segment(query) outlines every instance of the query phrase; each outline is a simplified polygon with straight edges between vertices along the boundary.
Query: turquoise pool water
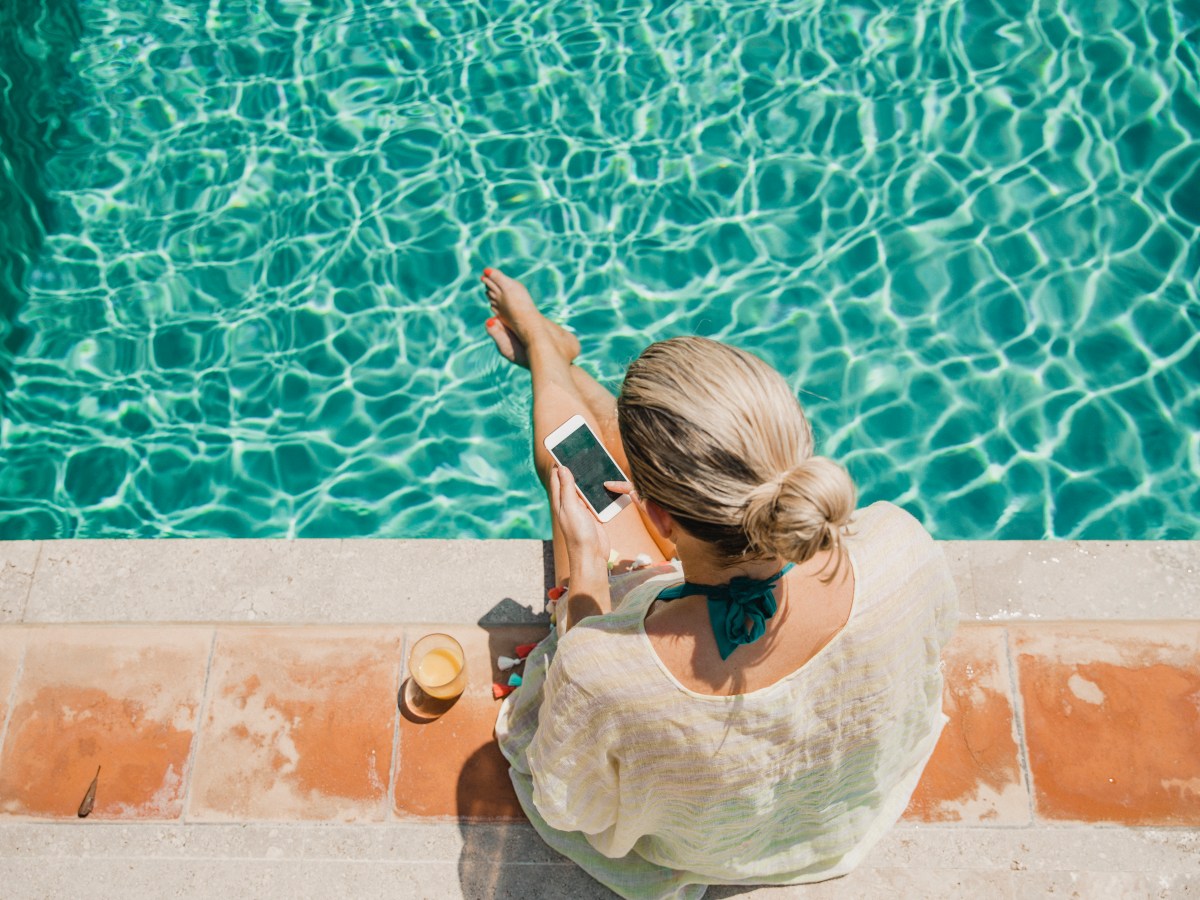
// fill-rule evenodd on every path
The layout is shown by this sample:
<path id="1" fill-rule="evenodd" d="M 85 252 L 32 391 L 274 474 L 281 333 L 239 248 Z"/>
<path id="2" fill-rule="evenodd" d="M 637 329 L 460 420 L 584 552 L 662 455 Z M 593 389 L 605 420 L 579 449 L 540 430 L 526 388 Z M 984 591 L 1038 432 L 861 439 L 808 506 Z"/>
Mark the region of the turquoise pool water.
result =
<path id="1" fill-rule="evenodd" d="M 486 338 L 477 271 L 496 262 L 527 281 L 550 314 L 582 335 L 585 367 L 615 388 L 626 363 L 649 341 L 686 332 L 711 335 L 756 351 L 788 375 L 812 415 L 821 451 L 846 462 L 869 500 L 891 498 L 916 512 L 939 538 L 1195 538 L 1200 530 L 1200 7 L 1196 2 L 825 2 L 511 2 L 323 0 L 15 0 L 0 9 L 0 240 L 0 537 L 301 536 L 544 537 L 549 524 L 528 458 L 528 376 L 500 361 Z"/>

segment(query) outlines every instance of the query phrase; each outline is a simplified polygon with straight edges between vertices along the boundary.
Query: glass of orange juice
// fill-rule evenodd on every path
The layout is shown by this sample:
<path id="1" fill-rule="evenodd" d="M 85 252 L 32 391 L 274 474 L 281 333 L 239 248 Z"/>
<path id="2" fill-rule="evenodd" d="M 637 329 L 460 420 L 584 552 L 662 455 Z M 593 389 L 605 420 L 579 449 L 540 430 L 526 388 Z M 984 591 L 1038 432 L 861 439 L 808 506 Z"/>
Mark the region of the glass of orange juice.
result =
<path id="1" fill-rule="evenodd" d="M 453 637 L 442 633 L 433 633 L 420 638 L 414 645 L 410 653 L 409 668 L 413 683 L 427 696 L 437 701 L 452 701 L 462 693 L 466 685 L 466 669 L 463 648 Z"/>

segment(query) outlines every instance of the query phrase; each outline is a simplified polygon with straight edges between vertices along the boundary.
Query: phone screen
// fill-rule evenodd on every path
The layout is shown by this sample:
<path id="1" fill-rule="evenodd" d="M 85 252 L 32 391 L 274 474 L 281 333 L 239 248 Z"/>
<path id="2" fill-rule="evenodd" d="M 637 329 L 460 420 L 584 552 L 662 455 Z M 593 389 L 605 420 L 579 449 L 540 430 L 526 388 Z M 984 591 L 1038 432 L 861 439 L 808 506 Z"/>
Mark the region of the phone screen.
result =
<path id="1" fill-rule="evenodd" d="M 616 465 L 588 427 L 581 426 L 552 448 L 551 452 L 559 462 L 570 470 L 580 490 L 596 512 L 602 511 L 621 495 L 604 488 L 603 481 L 626 481 L 626 477 Z"/>

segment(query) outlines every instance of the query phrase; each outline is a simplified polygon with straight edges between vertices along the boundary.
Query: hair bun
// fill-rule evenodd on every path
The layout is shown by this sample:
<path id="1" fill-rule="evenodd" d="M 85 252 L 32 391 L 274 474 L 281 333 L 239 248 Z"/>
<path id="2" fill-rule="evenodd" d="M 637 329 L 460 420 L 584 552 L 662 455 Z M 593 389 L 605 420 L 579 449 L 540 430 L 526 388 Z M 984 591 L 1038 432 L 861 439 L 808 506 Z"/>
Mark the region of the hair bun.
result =
<path id="1" fill-rule="evenodd" d="M 743 527 L 752 546 L 759 551 L 797 562 L 806 561 L 818 552 L 839 547 L 842 529 L 848 524 L 856 505 L 856 490 L 850 476 L 842 466 L 825 457 L 814 456 L 806 459 L 791 469 L 779 473 L 750 492 L 743 509 Z"/>

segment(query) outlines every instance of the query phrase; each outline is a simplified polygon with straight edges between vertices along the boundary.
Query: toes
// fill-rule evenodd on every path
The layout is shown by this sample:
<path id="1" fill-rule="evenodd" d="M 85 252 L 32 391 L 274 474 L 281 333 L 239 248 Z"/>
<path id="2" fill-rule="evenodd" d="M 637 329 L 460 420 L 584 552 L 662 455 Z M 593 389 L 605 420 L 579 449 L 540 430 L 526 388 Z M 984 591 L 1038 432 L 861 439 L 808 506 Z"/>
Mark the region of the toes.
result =
<path id="1" fill-rule="evenodd" d="M 509 344 L 507 330 L 501 321 L 496 317 L 490 317 L 485 324 L 485 329 L 489 336 L 495 341 L 502 351 L 509 349 Z"/>
<path id="2" fill-rule="evenodd" d="M 494 342 L 499 353 L 507 360 L 521 367 L 528 368 L 528 360 L 525 347 L 512 331 L 497 317 L 493 317 L 487 320 L 485 327 L 487 332 Z"/>
<path id="3" fill-rule="evenodd" d="M 483 275 L 496 285 L 502 290 L 507 288 L 509 284 L 514 280 L 497 268 L 486 268 Z"/>

